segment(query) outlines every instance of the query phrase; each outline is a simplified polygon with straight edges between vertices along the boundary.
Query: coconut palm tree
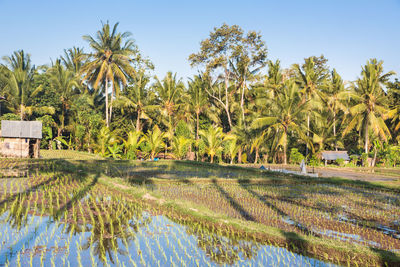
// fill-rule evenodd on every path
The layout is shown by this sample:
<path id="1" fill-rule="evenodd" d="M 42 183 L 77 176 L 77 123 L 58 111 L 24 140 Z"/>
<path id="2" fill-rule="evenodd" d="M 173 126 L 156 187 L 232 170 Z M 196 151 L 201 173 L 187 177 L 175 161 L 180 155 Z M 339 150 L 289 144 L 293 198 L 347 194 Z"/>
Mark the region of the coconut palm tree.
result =
<path id="1" fill-rule="evenodd" d="M 64 54 L 65 55 L 61 56 L 61 60 L 64 66 L 69 70 L 79 75 L 80 72 L 82 67 L 85 63 L 84 61 L 85 57 L 84 50 L 78 47 L 74 47 L 69 49 L 64 49 Z"/>
<path id="2" fill-rule="evenodd" d="M 0 84 L 4 84 L 2 90 L 4 93 L 3 97 L 6 99 L 7 107 L 12 111 L 20 114 L 20 119 L 23 120 L 26 116 L 31 114 L 35 111 L 36 112 L 47 114 L 54 114 L 54 108 L 50 107 L 38 107 L 30 106 L 30 102 L 33 97 L 44 89 L 40 86 L 33 89 L 33 81 L 36 70 L 34 66 L 31 63 L 30 55 L 25 53 L 22 49 L 14 52 L 11 56 L 2 57 L 6 64 L 2 66 L 2 71 L 0 74 Z"/>
<path id="3" fill-rule="evenodd" d="M 137 131 L 131 131 L 127 133 L 127 139 L 122 141 L 124 142 L 125 154 L 128 159 L 136 159 L 137 152 L 140 145 L 144 140 L 143 136 L 142 138 L 143 133 L 141 131 L 135 130 Z"/>
<path id="4" fill-rule="evenodd" d="M 302 95 L 305 102 L 309 102 L 308 106 L 310 109 L 307 114 L 307 135 L 309 138 L 310 130 L 310 120 L 312 109 L 318 108 L 322 108 L 321 104 L 321 100 L 324 96 L 321 90 L 322 85 L 325 83 L 327 75 L 327 71 L 325 68 L 317 66 L 316 61 L 318 58 L 314 57 L 310 57 L 306 59 L 302 67 L 298 64 L 294 64 L 293 67 L 296 73 L 297 78 L 297 82 L 300 86 Z M 306 156 L 308 153 L 309 147 L 306 145 Z"/>
<path id="5" fill-rule="evenodd" d="M 361 76 L 355 83 L 353 86 L 353 92 L 351 93 L 351 97 L 355 104 L 350 109 L 350 111 L 352 118 L 343 132 L 343 136 L 353 129 L 356 129 L 364 134 L 364 149 L 365 153 L 368 153 L 370 144 L 369 140 L 370 130 L 378 137 L 379 137 L 385 141 L 391 136 L 390 131 L 384 121 L 392 115 L 392 113 L 388 106 L 388 99 L 383 89 L 391 75 L 395 75 L 393 71 L 386 73 L 383 72 L 383 61 L 378 61 L 375 59 L 370 59 L 362 69 Z"/>
<path id="6" fill-rule="evenodd" d="M 161 132 L 161 131 L 157 125 L 155 125 L 152 130 L 147 133 L 144 137 L 144 138 L 149 150 L 149 155 L 151 160 L 152 160 L 164 149 L 166 145 L 164 142 L 165 134 Z"/>
<path id="7" fill-rule="evenodd" d="M 175 158 L 179 160 L 180 160 L 185 157 L 192 143 L 192 140 L 183 136 L 174 136 L 172 140 L 172 152 Z"/>
<path id="8" fill-rule="evenodd" d="M 164 124 L 168 127 L 173 127 L 172 116 L 174 115 L 181 104 L 181 97 L 184 91 L 184 85 L 182 81 L 177 79 L 176 75 L 171 72 L 168 72 L 164 79 L 161 82 L 156 76 L 156 82 L 154 88 L 159 100 L 159 106 L 161 110 L 161 115 L 168 117 L 168 122 Z"/>
<path id="9" fill-rule="evenodd" d="M 100 85 L 103 85 L 106 103 L 106 124 L 108 128 L 112 115 L 112 106 L 113 96 L 118 94 L 118 90 L 122 85 L 126 86 L 128 77 L 133 77 L 135 73 L 135 69 L 132 65 L 132 57 L 137 53 L 137 48 L 133 40 L 129 38 L 132 34 L 128 32 L 121 33 L 117 32 L 118 23 L 115 24 L 111 30 L 110 26 L 108 22 L 98 31 L 95 37 L 87 35 L 83 36 L 84 40 L 88 41 L 93 53 L 87 54 L 87 61 L 81 69 L 81 73 L 84 75 L 83 80 L 88 82 L 93 88 L 98 89 Z M 109 96 L 109 85 L 112 84 L 111 97 L 111 105 L 109 105 L 108 94 Z"/>
<path id="10" fill-rule="evenodd" d="M 61 124 L 61 126 L 58 131 L 58 137 L 61 136 L 62 132 L 65 128 L 65 122 L 67 114 L 71 104 L 71 99 L 75 91 L 79 86 L 78 80 L 76 78 L 73 72 L 65 68 L 58 59 L 55 65 L 50 68 L 47 72 L 49 75 L 49 81 L 52 87 L 59 92 L 60 96 L 60 100 L 62 104 L 61 113 L 59 117 Z"/>
<path id="11" fill-rule="evenodd" d="M 221 127 L 216 127 L 212 125 L 210 125 L 207 130 L 202 130 L 200 131 L 200 135 L 204 143 L 205 147 L 205 151 L 210 157 L 210 162 L 213 163 L 213 162 L 215 155 L 219 155 L 222 151 L 223 149 L 222 145 L 224 137 L 224 134 Z"/>
<path id="12" fill-rule="evenodd" d="M 281 146 L 283 148 L 284 158 L 284 164 L 287 164 L 287 156 L 288 134 L 291 132 L 296 132 L 300 138 L 309 143 L 302 128 L 301 119 L 307 109 L 308 102 L 303 102 L 297 85 L 291 80 L 287 80 L 276 96 L 275 105 L 271 107 L 274 115 L 270 115 L 262 116 L 254 120 L 251 126 L 254 129 L 260 129 L 268 132 L 268 127 L 272 127 L 275 131 L 278 139 L 277 143 L 277 147 Z"/>
<path id="13" fill-rule="evenodd" d="M 201 75 L 198 75 L 193 78 L 195 79 L 190 79 L 188 92 L 189 102 L 191 109 L 196 115 L 196 140 L 200 139 L 199 138 L 199 132 L 200 128 L 199 123 L 200 119 L 199 118 L 200 114 L 206 110 L 209 102 L 208 95 L 204 89 L 206 85 L 207 87 L 206 81 L 203 80 Z"/>
<path id="14" fill-rule="evenodd" d="M 335 69 L 332 70 L 330 79 L 324 88 L 324 97 L 323 101 L 325 104 L 327 109 L 332 117 L 333 122 L 332 125 L 334 146 L 336 151 L 338 150 L 337 139 L 336 141 L 337 131 L 337 121 L 338 113 L 341 112 L 347 114 L 348 110 L 345 103 L 348 98 L 348 93 L 345 89 L 343 80 L 342 79 Z M 326 129 L 326 127 L 323 128 Z"/>
<path id="15" fill-rule="evenodd" d="M 115 100 L 113 105 L 117 108 L 121 109 L 121 112 L 124 113 L 127 111 L 131 110 L 136 113 L 136 130 L 139 131 L 142 129 L 141 123 L 141 119 L 150 119 L 148 112 L 157 108 L 157 105 L 150 105 L 154 96 L 148 91 L 147 86 L 150 80 L 148 76 L 143 71 L 139 71 L 132 79 L 132 84 L 125 87 L 124 94 L 119 95 Z"/>

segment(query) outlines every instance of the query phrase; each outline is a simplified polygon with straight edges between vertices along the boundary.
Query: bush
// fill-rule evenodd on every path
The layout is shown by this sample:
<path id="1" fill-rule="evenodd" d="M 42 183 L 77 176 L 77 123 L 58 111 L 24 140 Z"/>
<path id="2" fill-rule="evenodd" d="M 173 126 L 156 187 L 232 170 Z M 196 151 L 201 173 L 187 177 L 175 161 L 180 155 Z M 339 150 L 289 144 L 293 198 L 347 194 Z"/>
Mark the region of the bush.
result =
<path id="1" fill-rule="evenodd" d="M 362 153 L 361 157 L 362 163 L 364 167 L 368 167 L 368 154 L 366 153 Z"/>
<path id="2" fill-rule="evenodd" d="M 344 161 L 346 161 L 342 158 L 338 158 L 337 160 L 336 158 L 336 163 L 340 166 L 344 166 Z"/>
<path id="3" fill-rule="evenodd" d="M 312 156 L 309 161 L 309 166 L 315 167 L 320 166 L 321 162 L 320 164 L 320 160 L 315 156 L 317 155 L 312 155 Z"/>
<path id="4" fill-rule="evenodd" d="M 183 137 L 189 139 L 191 138 L 191 133 L 187 123 L 182 120 L 180 120 L 177 124 L 175 131 L 175 135 L 178 137 Z"/>
<path id="5" fill-rule="evenodd" d="M 299 152 L 297 148 L 292 148 L 290 154 L 290 163 L 295 164 L 299 164 L 304 158 L 304 156 Z"/>

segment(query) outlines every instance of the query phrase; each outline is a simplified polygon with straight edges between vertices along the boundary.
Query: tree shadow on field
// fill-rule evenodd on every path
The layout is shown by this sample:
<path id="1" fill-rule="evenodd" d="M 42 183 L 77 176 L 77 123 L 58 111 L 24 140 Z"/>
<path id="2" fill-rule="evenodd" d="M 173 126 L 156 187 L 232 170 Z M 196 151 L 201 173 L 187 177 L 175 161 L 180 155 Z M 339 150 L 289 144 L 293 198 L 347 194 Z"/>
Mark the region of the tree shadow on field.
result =
<path id="1" fill-rule="evenodd" d="M 286 213 L 269 201 L 268 201 L 266 196 L 262 196 L 260 195 L 256 192 L 248 187 L 248 185 L 245 181 L 241 180 L 239 180 L 239 184 L 242 188 L 248 192 L 269 208 L 273 210 L 279 214 L 282 218 L 289 218 L 293 223 L 292 225 L 300 231 L 306 234 L 311 234 L 315 236 L 315 235 L 316 234 L 311 231 L 304 225 L 298 222 L 292 218 Z"/>
<path id="2" fill-rule="evenodd" d="M 247 212 L 244 208 L 219 185 L 218 184 L 216 179 L 212 179 L 212 182 L 214 186 L 220 193 L 228 202 L 235 210 L 239 212 L 242 217 L 246 220 L 252 221 L 256 222 L 256 219 Z"/>
<path id="3" fill-rule="evenodd" d="M 371 247 L 370 246 L 370 250 L 379 255 L 380 259 L 380 265 L 383 266 L 400 266 L 400 256 L 397 254 L 391 251 L 384 250 Z"/>

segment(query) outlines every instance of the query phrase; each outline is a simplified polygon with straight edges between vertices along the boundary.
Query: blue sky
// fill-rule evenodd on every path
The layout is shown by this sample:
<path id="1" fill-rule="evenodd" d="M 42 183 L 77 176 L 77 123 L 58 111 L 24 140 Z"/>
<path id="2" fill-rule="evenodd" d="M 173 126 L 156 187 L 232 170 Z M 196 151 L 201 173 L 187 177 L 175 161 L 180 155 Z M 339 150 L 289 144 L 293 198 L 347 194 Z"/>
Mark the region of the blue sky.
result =
<path id="1" fill-rule="evenodd" d="M 253 30 L 260 31 L 268 47 L 268 59 L 280 59 L 284 68 L 302 62 L 305 57 L 324 54 L 332 68 L 336 68 L 345 80 L 355 80 L 359 74 L 362 66 L 370 57 L 384 60 L 385 71 L 393 70 L 400 74 L 400 0 L 364 1 L 349 0 L 345 1 L 315 1 L 229 1 L 221 0 L 207 1 L 72 1 L 24 1 L 0 0 L 0 56 L 10 55 L 14 50 L 23 49 L 31 54 L 34 65 L 48 64 L 63 53 L 63 49 L 78 46 L 88 49 L 87 43 L 82 40 L 82 35 L 94 35 L 101 26 L 101 21 L 120 22 L 119 31 L 130 31 L 143 54 L 151 59 L 155 65 L 155 74 L 162 77 L 170 70 L 185 78 L 197 72 L 189 66 L 187 59 L 190 54 L 198 51 L 200 41 L 206 38 L 215 26 L 219 26 L 224 23 L 240 25 L 244 30 Z"/>

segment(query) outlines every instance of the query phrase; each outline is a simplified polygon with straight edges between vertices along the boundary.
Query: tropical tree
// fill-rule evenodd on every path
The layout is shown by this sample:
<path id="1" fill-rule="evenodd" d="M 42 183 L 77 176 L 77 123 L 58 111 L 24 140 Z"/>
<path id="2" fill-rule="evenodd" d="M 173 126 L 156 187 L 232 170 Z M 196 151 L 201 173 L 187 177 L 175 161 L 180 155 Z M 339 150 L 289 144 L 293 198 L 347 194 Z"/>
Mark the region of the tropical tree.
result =
<path id="1" fill-rule="evenodd" d="M 128 77 L 133 77 L 135 73 L 135 69 L 132 65 L 132 57 L 137 53 L 137 48 L 133 40 L 129 38 L 132 34 L 128 32 L 121 33 L 117 32 L 118 22 L 111 29 L 108 22 L 98 31 L 95 37 L 87 35 L 83 36 L 83 39 L 89 42 L 90 47 L 92 48 L 93 52 L 87 55 L 87 62 L 81 68 L 81 73 L 84 74 L 83 81 L 87 81 L 93 88 L 98 89 L 100 85 L 103 85 L 106 105 L 106 124 L 108 128 L 112 115 L 112 103 L 114 95 L 117 95 L 120 87 L 126 85 Z M 109 105 L 108 96 L 110 92 L 109 87 L 110 83 L 112 87 L 111 92 L 111 105 Z"/>
<path id="2" fill-rule="evenodd" d="M 143 133 L 141 131 L 135 130 L 137 131 L 131 131 L 127 133 L 127 139 L 125 140 L 123 140 L 125 149 L 125 154 L 128 160 L 129 159 L 136 159 L 138 149 L 140 145 L 144 140 L 143 136 L 142 138 Z"/>
<path id="3" fill-rule="evenodd" d="M 332 126 L 333 135 L 334 147 L 337 152 L 338 148 L 337 141 L 336 139 L 337 135 L 337 125 L 338 113 L 341 112 L 347 114 L 348 110 L 346 104 L 346 100 L 348 100 L 348 93 L 345 89 L 343 80 L 342 79 L 335 69 L 332 70 L 331 76 L 327 84 L 324 88 L 324 97 L 323 101 L 331 116 L 333 121 Z M 323 128 L 326 129 L 326 127 Z"/>
<path id="4" fill-rule="evenodd" d="M 298 64 L 294 64 L 293 67 L 296 73 L 297 78 L 297 82 L 300 87 L 304 102 L 309 102 L 308 107 L 309 109 L 307 113 L 307 135 L 309 138 L 310 132 L 310 119 L 312 111 L 317 108 L 322 109 L 321 100 L 324 96 L 321 89 L 325 82 L 328 74 L 328 70 L 325 65 L 327 60 L 323 56 L 319 57 L 313 56 L 305 59 L 305 63 L 301 66 Z M 306 156 L 308 153 L 309 147 L 306 145 Z"/>
<path id="5" fill-rule="evenodd" d="M 139 131 L 142 129 L 141 123 L 141 119 L 150 119 L 148 112 L 152 110 L 156 109 L 157 105 L 152 105 L 150 104 L 153 98 L 154 98 L 147 89 L 148 84 L 150 79 L 145 73 L 144 71 L 139 71 L 132 79 L 132 83 L 125 87 L 123 94 L 119 95 L 114 102 L 114 106 L 120 109 L 124 113 L 130 110 L 136 113 L 136 130 Z"/>
<path id="6" fill-rule="evenodd" d="M 176 159 L 180 160 L 185 157 L 192 143 L 192 140 L 183 136 L 174 136 L 172 140 L 172 152 L 173 154 Z"/>
<path id="7" fill-rule="evenodd" d="M 84 62 L 85 56 L 85 54 L 83 49 L 78 47 L 74 47 L 69 49 L 64 49 L 64 55 L 60 57 L 63 64 L 66 68 L 74 73 L 74 74 L 79 75 L 81 71 L 82 66 L 86 63 Z"/>
<path id="8" fill-rule="evenodd" d="M 284 164 L 287 164 L 287 157 L 288 135 L 291 132 L 296 132 L 300 138 L 309 143 L 302 128 L 302 121 L 301 119 L 307 109 L 308 102 L 303 102 L 297 85 L 292 80 L 287 80 L 276 96 L 275 105 L 271 107 L 273 110 L 273 114 L 262 115 L 262 116 L 254 120 L 251 126 L 254 129 L 260 129 L 264 131 L 268 131 L 268 127 L 272 127 L 275 131 L 278 139 L 277 147 L 281 146 L 283 148 L 284 158 Z"/>
<path id="9" fill-rule="evenodd" d="M 72 97 L 75 92 L 74 92 L 79 86 L 78 81 L 75 76 L 73 72 L 65 68 L 61 64 L 58 60 L 54 66 L 53 66 L 47 71 L 49 75 L 49 81 L 51 85 L 54 89 L 58 91 L 62 105 L 61 114 L 59 115 L 59 119 L 61 123 L 61 127 L 59 127 L 58 134 L 57 136 L 61 136 L 62 133 L 65 128 L 65 122 L 68 111 L 70 108 Z"/>
<path id="10" fill-rule="evenodd" d="M 206 81 L 204 81 L 201 75 L 196 75 L 194 79 L 190 79 L 188 92 L 189 102 L 188 102 L 190 106 L 192 111 L 196 114 L 196 140 L 200 139 L 199 138 L 199 136 L 200 124 L 199 126 L 200 118 L 200 114 L 206 110 L 208 106 L 208 95 L 204 89 L 207 85 Z"/>
<path id="11" fill-rule="evenodd" d="M 167 127 L 173 128 L 172 116 L 174 115 L 181 104 L 181 98 L 183 94 L 184 89 L 184 85 L 182 81 L 175 76 L 177 75 L 169 71 L 161 82 L 156 76 L 156 82 L 154 86 L 154 89 L 158 97 L 159 101 L 159 106 L 161 110 L 161 113 L 163 116 L 168 118 L 167 123 L 165 123 Z"/>
<path id="12" fill-rule="evenodd" d="M 390 138 L 391 134 L 385 122 L 392 114 L 392 113 L 388 106 L 388 99 L 383 88 L 387 83 L 388 79 L 395 73 L 392 71 L 384 73 L 383 68 L 383 61 L 378 61 L 375 59 L 370 59 L 362 69 L 361 76 L 353 85 L 353 92 L 351 93 L 351 97 L 355 104 L 349 109 L 352 117 L 346 128 L 345 128 L 342 135 L 346 135 L 350 130 L 355 129 L 363 133 L 364 135 L 364 149 L 365 153 L 368 153 L 370 144 L 369 140 L 370 130 L 378 137 L 386 141 Z"/>
<path id="13" fill-rule="evenodd" d="M 164 149 L 166 145 L 164 142 L 165 134 L 161 132 L 161 131 L 157 125 L 155 125 L 152 130 L 147 133 L 144 137 L 145 142 L 148 147 L 150 159 L 152 160 Z"/>
<path id="14" fill-rule="evenodd" d="M 210 161 L 212 164 L 215 156 L 220 154 L 223 150 L 222 144 L 224 138 L 224 134 L 221 127 L 216 127 L 212 125 L 210 125 L 207 130 L 202 130 L 200 131 L 200 135 L 204 143 L 205 147 L 205 153 L 209 155 L 210 157 Z"/>
<path id="15" fill-rule="evenodd" d="M 40 107 L 30 106 L 32 98 L 42 90 L 42 87 L 33 88 L 33 80 L 36 73 L 36 69 L 31 63 L 30 55 L 21 50 L 15 52 L 10 56 L 2 57 L 6 64 L 2 66 L 2 70 L 0 74 L 0 84 L 4 84 L 2 89 L 7 106 L 12 112 L 19 113 L 21 120 L 25 119 L 26 115 L 29 115 L 35 112 L 42 114 L 54 114 L 54 108 L 50 107 Z"/>
<path id="16" fill-rule="evenodd" d="M 97 143 L 95 151 L 101 155 L 101 156 L 106 157 L 108 154 L 108 147 L 118 143 L 118 140 L 114 132 L 110 131 L 108 127 L 102 127 L 97 138 Z"/>

